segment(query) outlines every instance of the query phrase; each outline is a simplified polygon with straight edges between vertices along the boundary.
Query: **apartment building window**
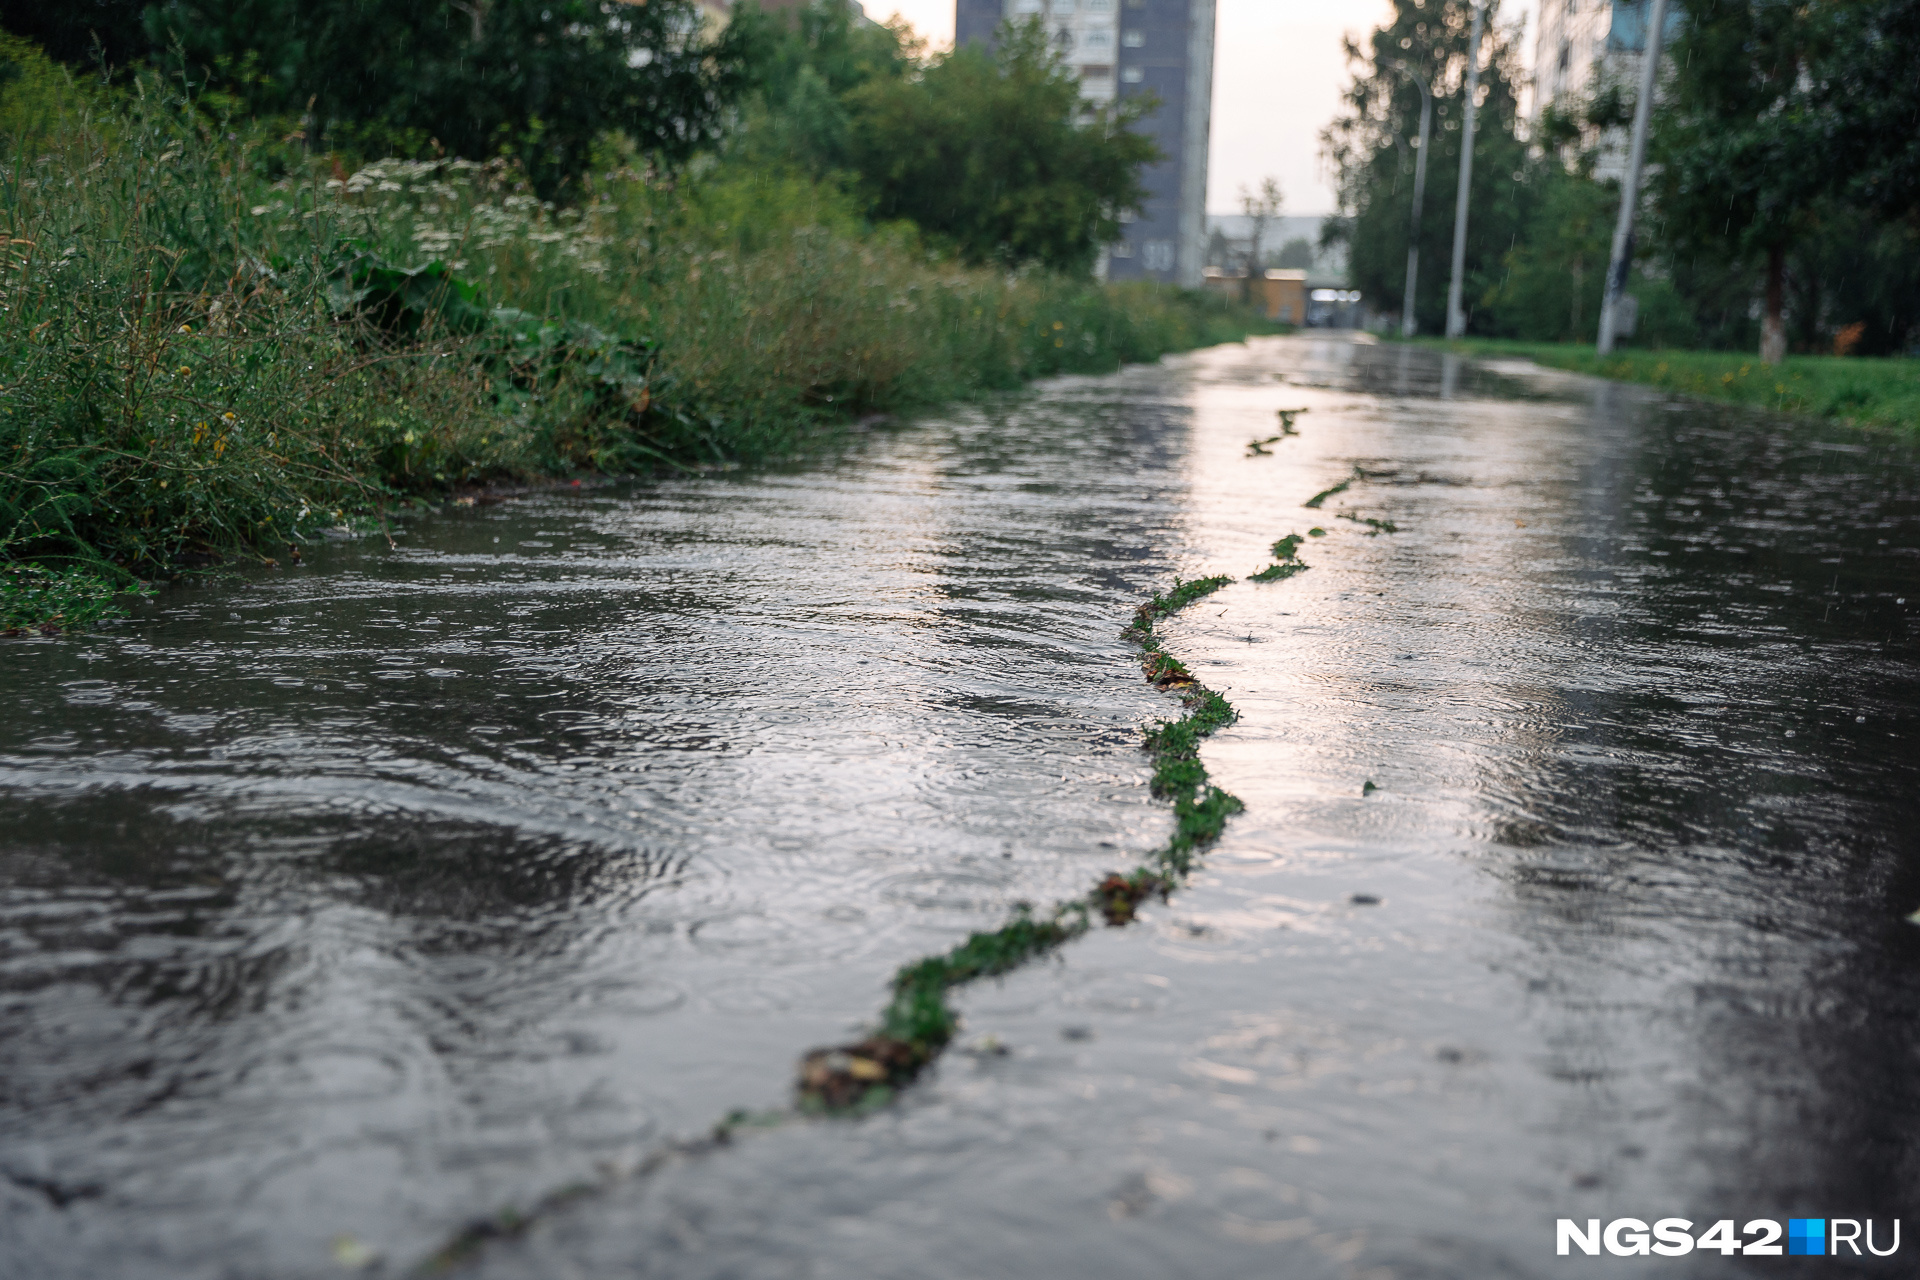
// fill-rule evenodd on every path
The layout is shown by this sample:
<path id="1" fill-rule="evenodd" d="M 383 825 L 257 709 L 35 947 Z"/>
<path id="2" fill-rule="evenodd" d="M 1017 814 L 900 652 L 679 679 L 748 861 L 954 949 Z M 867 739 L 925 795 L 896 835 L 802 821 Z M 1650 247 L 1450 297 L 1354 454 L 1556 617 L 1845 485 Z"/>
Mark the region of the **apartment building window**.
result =
<path id="1" fill-rule="evenodd" d="M 1057 15 L 1072 15 L 1075 11 L 1076 5 L 1075 0 L 1052 0 L 1052 12 Z"/>
<path id="2" fill-rule="evenodd" d="M 1143 266 L 1149 271 L 1171 271 L 1174 266 L 1174 244 L 1172 240 L 1156 239 L 1143 242 L 1142 249 Z"/>
<path id="3" fill-rule="evenodd" d="M 1134 249 L 1131 242 L 1123 240 L 1112 244 L 1110 251 L 1112 257 L 1122 259 L 1131 259 L 1134 255 Z"/>
<path id="4" fill-rule="evenodd" d="M 1085 0 L 1085 10 L 1089 13 L 1110 13 L 1113 9 L 1113 0 Z"/>
<path id="5" fill-rule="evenodd" d="M 1125 47 L 1134 48 L 1144 47 L 1145 42 L 1144 32 L 1138 29 L 1128 29 L 1123 32 L 1122 43 Z"/>
<path id="6" fill-rule="evenodd" d="M 1083 44 L 1084 48 L 1091 50 L 1104 50 L 1111 49 L 1113 44 L 1113 34 L 1111 28 L 1097 27 L 1091 27 L 1085 33 Z"/>

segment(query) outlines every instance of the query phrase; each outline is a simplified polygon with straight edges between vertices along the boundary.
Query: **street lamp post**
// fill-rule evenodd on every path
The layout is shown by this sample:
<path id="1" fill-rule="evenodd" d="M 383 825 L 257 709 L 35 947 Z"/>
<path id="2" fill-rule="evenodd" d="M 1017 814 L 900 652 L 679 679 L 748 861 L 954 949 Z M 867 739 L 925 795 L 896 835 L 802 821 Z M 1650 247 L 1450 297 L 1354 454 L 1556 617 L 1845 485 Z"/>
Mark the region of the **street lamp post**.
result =
<path id="1" fill-rule="evenodd" d="M 1416 73 L 1404 62 L 1396 63 L 1396 69 L 1421 89 L 1422 100 L 1411 212 L 1404 298 L 1401 329 L 1403 338 L 1412 338 L 1417 330 L 1415 307 L 1419 252 L 1419 241 L 1432 111 L 1432 93 L 1428 82 Z"/>
<path id="2" fill-rule="evenodd" d="M 1604 356 L 1613 350 L 1619 307 L 1634 250 L 1634 225 L 1647 136 L 1665 22 L 1666 0 L 1652 0 L 1643 58 L 1639 98 L 1636 103 L 1627 170 L 1623 177 L 1621 203 L 1613 241 L 1600 314 L 1597 353 Z"/>
<path id="3" fill-rule="evenodd" d="M 1462 302 L 1464 263 L 1473 154 L 1478 76 L 1478 57 L 1483 25 L 1483 5 L 1474 3 L 1469 44 L 1460 164 L 1450 280 L 1448 294 L 1446 336 L 1451 339 L 1463 336 L 1466 322 Z"/>

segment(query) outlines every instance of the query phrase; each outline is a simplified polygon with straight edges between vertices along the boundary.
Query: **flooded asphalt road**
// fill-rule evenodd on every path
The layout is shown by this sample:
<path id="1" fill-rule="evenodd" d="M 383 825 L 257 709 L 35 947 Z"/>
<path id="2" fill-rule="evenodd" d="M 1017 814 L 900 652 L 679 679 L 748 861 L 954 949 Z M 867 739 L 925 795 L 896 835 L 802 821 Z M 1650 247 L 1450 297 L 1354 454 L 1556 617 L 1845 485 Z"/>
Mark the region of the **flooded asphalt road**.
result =
<path id="1" fill-rule="evenodd" d="M 503 1277 L 1416 1277 L 1913 1275 L 1916 1241 L 1888 1259 L 1555 1258 L 1554 1219 L 1855 1217 L 1902 1218 L 1920 1180 L 1920 768 L 1920 459 L 1911 443 L 1423 352 L 1306 335 L 1214 350 L 872 436 L 832 463 L 614 492 L 540 495 L 415 524 L 398 543 L 327 548 L 303 570 L 172 592 L 97 637 L 8 642 L 0 664 L 0 1276 L 293 1277 L 401 1273 L 474 1216 L 586 1179 L 606 1188 L 479 1252 L 470 1274 Z M 1189 889 L 1022 972 L 963 992 L 964 1037 L 897 1107 L 859 1121 L 795 1122 L 630 1172 L 731 1109 L 784 1104 L 796 1056 L 873 1018 L 894 967 L 1137 862 L 1170 827 L 1146 788 L 1138 727 L 1170 710 L 1117 635 L 1132 605 L 1179 574 L 1254 572 L 1274 538 L 1316 527 L 1301 576 L 1223 590 L 1164 628 L 1170 647 L 1242 714 L 1204 750 L 1215 781 L 1247 802 Z M 1279 409 L 1303 406 L 1299 436 L 1247 457 Z M 1318 513 L 1301 501 L 1352 476 Z"/>

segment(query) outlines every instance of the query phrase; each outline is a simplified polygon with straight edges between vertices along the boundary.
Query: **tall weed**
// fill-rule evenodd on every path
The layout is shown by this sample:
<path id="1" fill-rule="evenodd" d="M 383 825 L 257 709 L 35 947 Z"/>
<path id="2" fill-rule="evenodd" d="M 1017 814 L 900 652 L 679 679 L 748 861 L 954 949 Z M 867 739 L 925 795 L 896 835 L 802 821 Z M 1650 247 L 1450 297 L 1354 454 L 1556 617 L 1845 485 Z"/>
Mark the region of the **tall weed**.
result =
<path id="1" fill-rule="evenodd" d="M 569 209 L 538 200 L 508 163 L 379 161 L 351 172 L 249 122 L 220 118 L 146 80 L 107 103 L 47 63 L 0 86 L 0 122 L 34 121 L 6 133 L 0 159 L 0 562 L 79 565 L 127 578 L 227 554 L 273 556 L 319 529 L 400 498 L 503 477 L 717 465 L 796 452 L 850 413 L 910 409 L 1058 372 L 1091 372 L 1246 333 L 1249 318 L 1213 300 L 1146 286 L 1111 288 L 1046 273 L 972 269 L 929 253 L 911 226 L 869 227 L 856 201 L 832 181 L 714 161 L 673 182 L 614 162 Z"/>

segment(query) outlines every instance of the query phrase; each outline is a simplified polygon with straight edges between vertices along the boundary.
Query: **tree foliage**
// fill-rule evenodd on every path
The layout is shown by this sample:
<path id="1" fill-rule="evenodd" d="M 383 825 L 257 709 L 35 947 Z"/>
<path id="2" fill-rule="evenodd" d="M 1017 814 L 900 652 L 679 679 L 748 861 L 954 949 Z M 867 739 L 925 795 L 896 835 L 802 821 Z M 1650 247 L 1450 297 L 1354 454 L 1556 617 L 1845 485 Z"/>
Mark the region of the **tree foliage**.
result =
<path id="1" fill-rule="evenodd" d="M 1500 274 L 1483 297 L 1483 331 L 1499 336 L 1558 341 L 1582 341 L 1592 336 L 1609 259 L 1611 234 L 1619 200 L 1618 189 L 1547 161 L 1536 166 L 1532 179 L 1532 196 L 1517 240 L 1502 258 Z"/>
<path id="2" fill-rule="evenodd" d="M 1751 347 L 1770 329 L 1769 350 L 1892 352 L 1907 349 L 1920 331 L 1920 78 L 1911 69 L 1920 41 L 1920 0 L 1689 0 L 1679 34 L 1664 59 L 1631 291 L 1640 302 L 1636 343 Z M 1509 107 L 1515 67 L 1511 42 L 1495 26 L 1474 178 L 1465 294 L 1476 333 L 1535 339 L 1591 341 L 1619 197 L 1617 180 L 1594 173 L 1604 147 L 1623 149 L 1635 91 L 1604 72 L 1583 93 L 1548 104 L 1522 136 Z M 1396 0 L 1392 14 L 1364 46 L 1349 46 L 1356 73 L 1344 113 L 1322 137 L 1340 176 L 1343 221 L 1335 230 L 1350 245 L 1352 282 L 1374 298 L 1398 298 L 1402 286 L 1420 89 L 1400 66 L 1431 80 L 1441 97 L 1421 243 L 1420 322 L 1430 332 L 1442 323 L 1468 0 Z"/>
<path id="3" fill-rule="evenodd" d="M 1082 101 L 1077 78 L 1061 64 L 1038 24 L 1007 27 L 993 51 L 974 46 L 929 55 L 905 25 L 881 27 L 851 21 L 843 4 L 817 3 L 783 14 L 737 13 L 734 22 L 746 51 L 752 86 L 740 127 L 726 145 L 727 159 L 770 169 L 784 167 L 840 182 L 878 222 L 913 222 L 930 243 L 977 263 L 1034 264 L 1085 275 L 1102 245 L 1117 237 L 1121 213 L 1139 208 L 1144 196 L 1138 173 L 1160 154 L 1134 127 L 1159 104 L 1146 95 L 1101 108 Z"/>
<path id="4" fill-rule="evenodd" d="M 1914 323 L 1912 236 L 1883 220 L 1911 219 L 1920 208 L 1920 78 L 1913 73 L 1920 8 L 1913 0 L 1847 0 L 1811 6 L 1794 0 L 1701 0 L 1687 6 L 1654 136 L 1652 186 L 1664 234 L 1674 251 L 1707 268 L 1758 274 L 1763 284 L 1764 354 L 1773 359 L 1791 342 L 1803 349 L 1821 347 L 1824 324 L 1839 307 L 1858 325 L 1847 345 L 1854 350 L 1896 350 Z"/>
<path id="5" fill-rule="evenodd" d="M 146 56 L 151 48 L 144 19 L 151 0 L 0 0 L 0 28 L 31 41 L 54 59 L 71 64 L 93 64 L 97 59 L 109 66 L 122 66 Z"/>
<path id="6" fill-rule="evenodd" d="M 1420 232 L 1422 270 L 1415 304 L 1421 328 L 1430 333 L 1445 327 L 1446 265 L 1450 259 L 1472 6 L 1468 0 L 1394 0 L 1390 20 L 1374 30 L 1365 47 L 1348 40 L 1345 52 L 1356 69 L 1342 112 L 1322 134 L 1323 152 L 1337 173 L 1341 219 L 1334 232 L 1348 242 L 1351 283 L 1367 297 L 1400 299 L 1404 285 L 1421 89 L 1401 65 L 1428 83 L 1435 94 L 1433 138 Z M 1515 87 L 1523 77 L 1514 31 L 1499 27 L 1491 5 L 1481 57 L 1464 297 L 1473 329 L 1487 327 L 1478 303 L 1499 278 L 1504 253 L 1516 242 L 1532 197 L 1527 147 L 1520 137 Z"/>
<path id="7" fill-rule="evenodd" d="M 1920 75 L 1915 74 L 1915 60 L 1920 57 L 1920 0 L 1844 0 L 1815 9 L 1823 32 L 1806 99 L 1823 137 L 1831 142 L 1827 155 L 1837 189 L 1848 205 L 1880 217 L 1911 220 L 1920 215 Z"/>
<path id="8" fill-rule="evenodd" d="M 298 118 L 307 141 L 366 154 L 517 156 L 540 188 L 551 193 L 585 170 L 596 139 L 616 133 L 657 163 L 678 164 L 715 139 L 742 84 L 741 41 L 732 34 L 706 39 L 689 0 L 653 0 L 638 6 L 611 0 L 134 0 L 81 0 L 73 5 L 7 0 L 0 16 L 10 30 L 45 41 L 58 57 L 102 56 L 121 65 L 143 59 L 198 87 L 231 95 L 251 114 Z"/>
<path id="9" fill-rule="evenodd" d="M 1284 203 L 1283 194 L 1277 180 L 1270 175 L 1262 180 L 1257 192 L 1243 185 L 1240 190 L 1241 211 L 1249 223 L 1249 241 L 1243 266 L 1241 297 L 1243 302 L 1251 302 L 1253 281 L 1265 269 L 1266 247 L 1264 243 L 1269 226 L 1279 217 Z"/>
<path id="10" fill-rule="evenodd" d="M 925 51 L 905 26 L 860 23 L 843 4 L 811 4 L 771 15 L 750 4 L 735 10 L 731 28 L 741 43 L 751 85 L 742 119 L 727 144 L 733 155 L 749 163 L 792 167 L 818 175 L 851 170 L 854 114 L 848 97 L 871 81 L 900 79 L 914 74 Z"/>
<path id="11" fill-rule="evenodd" d="M 1810 99 L 1809 70 L 1819 63 L 1824 29 L 1797 0 L 1697 0 L 1688 5 L 1672 55 L 1678 71 L 1669 78 L 1653 149 L 1653 182 L 1667 235 L 1677 243 L 1743 257 L 1786 249 L 1807 232 L 1814 207 L 1827 191 L 1829 140 Z"/>
<path id="12" fill-rule="evenodd" d="M 934 56 L 909 76 L 875 76 L 849 94 L 851 163 L 878 219 L 909 219 L 972 261 L 1032 262 L 1074 273 L 1088 272 L 1101 246 L 1119 237 L 1121 213 L 1142 207 L 1141 167 L 1161 158 L 1157 146 L 1132 128 L 1159 106 L 1157 99 L 1144 94 L 1099 107 L 1082 102 L 1077 78 L 1060 63 L 1038 22 L 1006 28 L 992 53 L 972 45 Z"/>

